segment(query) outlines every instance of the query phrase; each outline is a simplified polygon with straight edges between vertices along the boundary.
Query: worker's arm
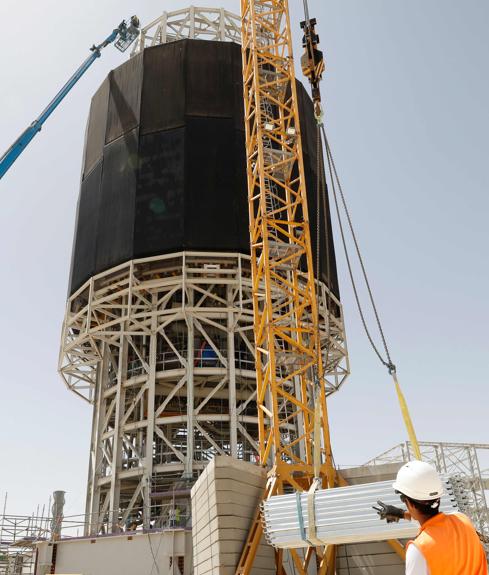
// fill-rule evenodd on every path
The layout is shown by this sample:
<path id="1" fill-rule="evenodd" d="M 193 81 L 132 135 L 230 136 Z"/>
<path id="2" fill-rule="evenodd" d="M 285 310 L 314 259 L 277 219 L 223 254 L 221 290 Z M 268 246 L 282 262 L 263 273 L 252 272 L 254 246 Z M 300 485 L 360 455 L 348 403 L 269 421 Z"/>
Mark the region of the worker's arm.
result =
<path id="1" fill-rule="evenodd" d="M 381 500 L 377 501 L 378 507 L 374 506 L 373 505 L 373 509 L 376 510 L 381 520 L 385 520 L 389 523 L 394 522 L 398 522 L 400 519 L 411 520 L 411 516 L 409 512 L 403 509 L 396 507 L 392 505 L 385 505 Z"/>
<path id="2" fill-rule="evenodd" d="M 423 555 L 415 545 L 416 544 L 410 544 L 407 549 L 406 556 L 406 566 L 405 571 L 406 575 L 429 575 L 429 571 L 428 566 L 425 559 Z"/>

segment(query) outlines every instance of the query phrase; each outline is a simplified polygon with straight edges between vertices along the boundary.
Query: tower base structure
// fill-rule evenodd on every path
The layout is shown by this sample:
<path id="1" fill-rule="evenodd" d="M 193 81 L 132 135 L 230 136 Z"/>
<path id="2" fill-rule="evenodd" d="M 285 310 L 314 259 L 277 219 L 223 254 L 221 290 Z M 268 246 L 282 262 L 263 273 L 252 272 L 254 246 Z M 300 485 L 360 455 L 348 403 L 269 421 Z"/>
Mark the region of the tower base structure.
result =
<path id="1" fill-rule="evenodd" d="M 94 405 L 86 509 L 85 535 L 118 533 L 131 527 L 164 528 L 177 522 L 183 527 L 190 523 L 190 488 L 209 461 L 216 456 L 228 456 L 253 463 L 258 463 L 258 437 L 253 329 L 252 286 L 249 256 L 234 253 L 202 252 L 182 252 L 130 261 L 94 276 L 69 298 L 63 328 L 59 370 L 68 388 Z M 341 303 L 320 281 L 318 285 L 322 345 L 327 363 L 326 375 L 328 394 L 336 391 L 348 376 L 348 361 Z M 292 443 L 297 434 L 285 415 L 281 431 Z"/>

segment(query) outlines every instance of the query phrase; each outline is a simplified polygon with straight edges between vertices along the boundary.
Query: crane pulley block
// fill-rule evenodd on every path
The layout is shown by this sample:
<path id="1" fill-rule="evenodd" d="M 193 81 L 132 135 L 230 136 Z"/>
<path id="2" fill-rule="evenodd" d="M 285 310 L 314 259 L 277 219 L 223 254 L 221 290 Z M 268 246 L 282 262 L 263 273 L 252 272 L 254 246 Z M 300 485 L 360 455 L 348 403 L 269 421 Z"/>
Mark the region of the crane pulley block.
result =
<path id="1" fill-rule="evenodd" d="M 301 22 L 300 25 L 304 33 L 302 43 L 304 48 L 304 52 L 301 58 L 301 66 L 303 74 L 309 79 L 312 89 L 312 96 L 315 107 L 320 103 L 321 99 L 319 86 L 325 67 L 323 53 L 317 47 L 319 43 L 319 35 L 315 32 L 315 27 L 317 23 L 316 19 L 312 18 Z"/>

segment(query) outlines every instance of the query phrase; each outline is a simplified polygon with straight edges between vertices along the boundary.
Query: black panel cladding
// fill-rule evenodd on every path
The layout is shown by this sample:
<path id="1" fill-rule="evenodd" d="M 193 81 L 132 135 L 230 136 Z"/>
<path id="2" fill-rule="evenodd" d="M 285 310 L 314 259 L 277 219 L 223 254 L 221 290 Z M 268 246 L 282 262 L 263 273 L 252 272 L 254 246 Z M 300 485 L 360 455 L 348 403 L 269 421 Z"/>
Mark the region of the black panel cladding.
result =
<path id="1" fill-rule="evenodd" d="M 111 72 L 92 99 L 85 146 L 84 170 L 79 199 L 69 290 L 72 294 L 91 276 L 131 259 L 185 250 L 220 251 L 249 253 L 248 212 L 240 46 L 232 43 L 195 40 L 182 40 L 149 48 Z M 315 244 L 316 184 L 315 121 L 311 102 L 303 87 L 298 83 L 299 104 L 312 239 Z M 329 242 L 331 286 L 338 294 L 333 243 L 330 236 Z M 326 241 L 321 237 L 321 277 L 326 280 Z"/>
<path id="2" fill-rule="evenodd" d="M 304 87 L 297 81 L 298 108 L 301 120 L 301 131 L 306 182 L 308 193 L 308 204 L 311 239 L 313 251 L 314 268 L 316 269 L 317 219 L 317 189 L 318 185 L 317 162 L 317 126 L 311 101 Z M 321 200 L 320 215 L 320 272 L 321 278 L 335 294 L 339 295 L 337 272 L 328 195 L 326 193 L 326 214 Z M 326 244 L 326 229 L 328 233 L 328 244 Z M 330 279 L 328 283 L 328 274 Z"/>
<path id="3" fill-rule="evenodd" d="M 185 61 L 187 41 L 181 41 L 145 49 L 143 53 L 144 67 L 140 133 L 144 134 L 184 126 L 185 122 Z"/>
<path id="4" fill-rule="evenodd" d="M 188 43 L 187 51 L 186 84 L 186 116 L 193 116 L 231 118 L 235 115 L 234 104 L 233 84 L 231 80 L 233 44 L 222 42 L 211 42 L 200 40 Z"/>
<path id="5" fill-rule="evenodd" d="M 132 258 L 133 252 L 134 208 L 135 203 L 136 177 L 138 162 L 138 132 L 134 130 L 106 146 L 104 153 L 104 159 L 101 186 L 101 195 L 98 222 L 96 254 L 95 262 L 97 270 L 103 270 L 113 266 L 115 262 L 119 263 Z"/>
<path id="6" fill-rule="evenodd" d="M 239 164 L 245 164 L 245 157 L 233 153 L 235 138 L 241 138 L 241 133 L 235 134 L 232 119 L 191 118 L 187 120 L 186 149 L 186 190 L 185 247 L 190 249 L 197 244 L 204 250 L 214 250 L 218 247 L 223 251 L 249 251 L 246 231 L 246 241 L 239 237 L 239 219 L 248 219 L 247 209 L 242 212 L 236 199 L 246 188 L 246 182 L 239 170 Z"/>
<path id="7" fill-rule="evenodd" d="M 107 78 L 101 85 L 95 94 L 92 99 L 86 133 L 83 174 L 86 177 L 96 163 L 100 161 L 102 157 L 105 140 L 106 126 L 109 95 L 109 79 Z"/>
<path id="8" fill-rule="evenodd" d="M 98 219 L 100 210 L 102 162 L 100 161 L 82 182 L 79 196 L 76 219 L 77 222 L 74 242 L 71 266 L 71 285 L 77 287 L 81 285 L 91 277 L 96 271 L 95 261 L 96 251 L 96 238 L 98 226 Z"/>
<path id="9" fill-rule="evenodd" d="M 184 223 L 185 147 L 185 127 L 177 129 L 162 131 L 142 136 L 140 142 L 139 172 L 136 196 L 134 242 L 134 250 L 140 258 L 168 251 L 181 251 L 184 241 Z"/>
<path id="10" fill-rule="evenodd" d="M 142 78 L 142 54 L 139 54 L 114 70 L 109 75 L 110 92 L 107 116 L 106 143 L 110 142 L 138 126 L 140 121 L 140 109 Z"/>

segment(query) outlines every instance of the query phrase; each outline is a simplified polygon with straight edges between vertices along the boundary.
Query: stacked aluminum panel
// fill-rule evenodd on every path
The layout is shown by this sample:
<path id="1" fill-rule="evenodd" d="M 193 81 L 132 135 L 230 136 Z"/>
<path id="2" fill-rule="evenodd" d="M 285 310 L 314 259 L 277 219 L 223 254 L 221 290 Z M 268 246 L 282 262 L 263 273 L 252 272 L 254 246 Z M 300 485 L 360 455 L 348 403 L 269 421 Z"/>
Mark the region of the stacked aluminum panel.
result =
<path id="1" fill-rule="evenodd" d="M 372 507 L 379 499 L 386 504 L 402 506 L 399 496 L 395 494 L 391 480 L 374 483 L 320 490 L 314 492 L 314 501 L 316 537 L 322 544 L 342 544 L 410 538 L 416 536 L 420 525 L 416 522 L 402 520 L 397 523 L 388 523 L 380 520 L 378 514 Z M 262 503 L 262 515 L 265 535 L 268 542 L 276 548 L 301 548 L 310 546 L 313 542 L 308 541 L 309 518 L 308 513 L 308 492 L 303 492 L 271 497 Z M 448 514 L 459 510 L 450 481 L 447 477 L 444 481 L 445 494 L 442 496 L 440 510 Z"/>

